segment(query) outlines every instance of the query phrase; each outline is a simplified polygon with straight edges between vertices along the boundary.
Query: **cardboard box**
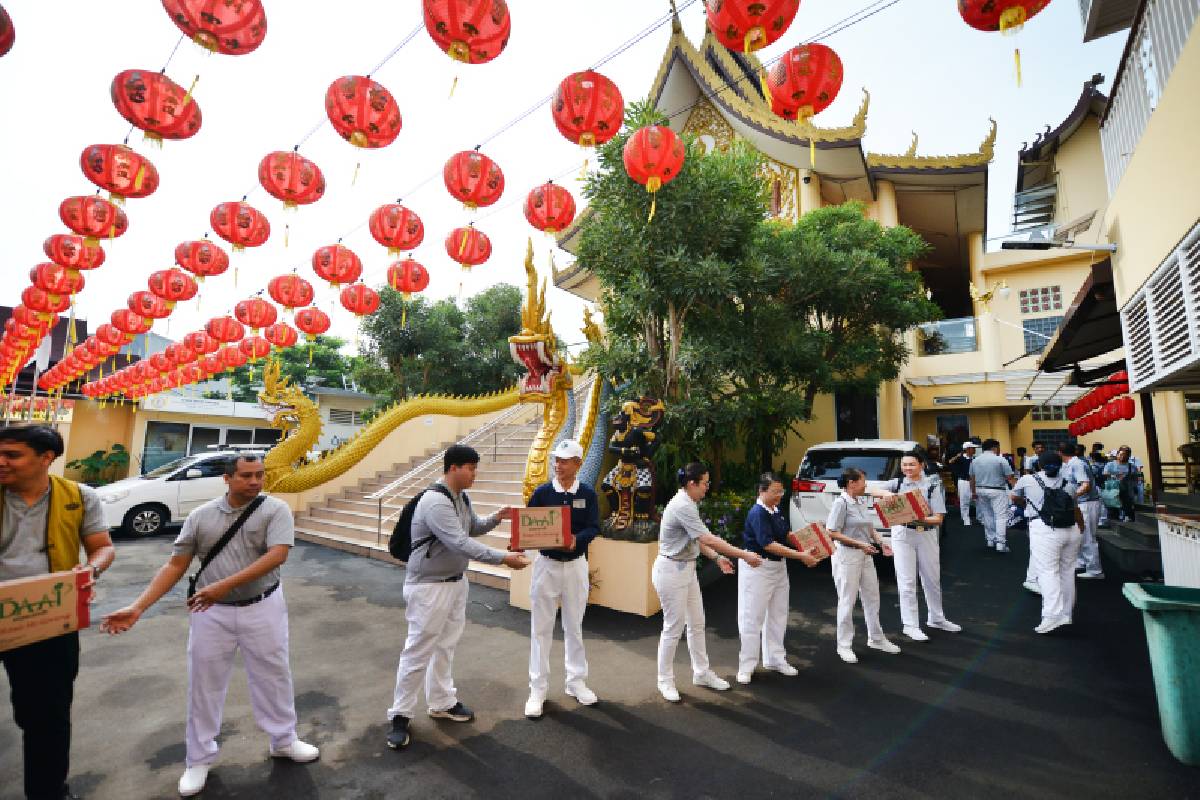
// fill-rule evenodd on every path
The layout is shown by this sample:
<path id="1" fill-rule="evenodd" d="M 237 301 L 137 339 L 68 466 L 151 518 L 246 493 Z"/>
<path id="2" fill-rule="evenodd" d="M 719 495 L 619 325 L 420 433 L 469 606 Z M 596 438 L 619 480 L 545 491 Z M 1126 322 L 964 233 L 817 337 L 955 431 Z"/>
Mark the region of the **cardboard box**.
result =
<path id="1" fill-rule="evenodd" d="M 806 552 L 815 547 L 817 551 L 816 555 L 820 561 L 831 556 L 833 551 L 833 544 L 826 528 L 822 523 L 817 522 L 806 526 L 788 535 L 788 542 L 791 547 L 802 552 Z"/>
<path id="2" fill-rule="evenodd" d="M 65 571 L 27 578 L 0 582 L 0 651 L 4 651 L 75 631 L 90 626 L 89 602 L 91 589 L 83 589 L 90 576 L 86 571 Z"/>
<path id="3" fill-rule="evenodd" d="M 551 507 L 519 508 L 512 509 L 510 550 L 515 551 L 535 549 L 557 549 L 570 550 L 574 548 L 574 540 L 571 530 L 571 509 L 567 506 Z"/>
<path id="4" fill-rule="evenodd" d="M 887 497 L 880 497 L 875 499 L 875 507 L 878 515 L 884 526 L 889 528 L 895 525 L 905 525 L 923 520 L 932 515 L 932 510 L 923 494 L 919 491 L 909 491 Z"/>

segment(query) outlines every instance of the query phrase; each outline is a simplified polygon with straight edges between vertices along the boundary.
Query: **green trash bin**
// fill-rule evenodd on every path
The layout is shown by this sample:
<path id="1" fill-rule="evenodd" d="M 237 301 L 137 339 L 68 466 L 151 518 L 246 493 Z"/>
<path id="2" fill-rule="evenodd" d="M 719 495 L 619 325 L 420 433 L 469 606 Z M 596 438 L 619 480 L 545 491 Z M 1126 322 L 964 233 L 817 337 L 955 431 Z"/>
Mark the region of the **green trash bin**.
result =
<path id="1" fill-rule="evenodd" d="M 1192 766 L 1200 766 L 1200 589 L 1152 584 L 1125 583 L 1123 594 L 1135 608 L 1142 609 L 1164 740 L 1172 754 L 1182 762 Z"/>

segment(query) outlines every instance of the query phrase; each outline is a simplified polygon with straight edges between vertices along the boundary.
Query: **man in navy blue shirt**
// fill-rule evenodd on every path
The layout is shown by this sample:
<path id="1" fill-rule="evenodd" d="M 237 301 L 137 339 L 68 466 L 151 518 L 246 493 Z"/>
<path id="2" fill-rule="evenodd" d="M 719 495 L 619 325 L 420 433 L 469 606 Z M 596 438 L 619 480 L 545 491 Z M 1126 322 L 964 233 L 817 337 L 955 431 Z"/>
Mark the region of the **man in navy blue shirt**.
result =
<path id="1" fill-rule="evenodd" d="M 585 685 L 588 669 L 582 638 L 582 623 L 590 588 L 587 555 L 588 546 L 599 532 L 599 504 L 595 490 L 576 479 L 584 457 L 581 445 L 573 439 L 563 439 L 552 452 L 555 479 L 536 488 L 528 501 L 528 507 L 569 507 L 574 547 L 570 550 L 541 550 L 533 564 L 530 595 L 531 613 L 530 695 L 525 708 L 525 715 L 530 718 L 541 718 L 549 684 L 549 659 L 556 613 L 561 602 L 565 649 L 566 693 L 585 706 L 597 703 L 597 696 Z"/>

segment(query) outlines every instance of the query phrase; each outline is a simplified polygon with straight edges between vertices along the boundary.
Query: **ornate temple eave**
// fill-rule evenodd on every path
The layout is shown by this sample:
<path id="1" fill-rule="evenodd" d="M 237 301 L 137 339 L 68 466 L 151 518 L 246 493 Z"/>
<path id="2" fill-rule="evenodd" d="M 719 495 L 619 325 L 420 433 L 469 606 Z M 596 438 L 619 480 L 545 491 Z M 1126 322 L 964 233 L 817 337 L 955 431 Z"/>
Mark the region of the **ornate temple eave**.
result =
<path id="1" fill-rule="evenodd" d="M 912 171 L 951 172 L 972 172 L 984 170 L 994 157 L 994 149 L 997 132 L 997 122 L 992 118 L 990 130 L 977 152 L 968 154 L 937 156 L 922 156 L 916 154 L 918 139 L 915 133 L 909 151 L 900 155 L 891 155 L 868 153 L 866 157 L 868 167 L 874 172 L 908 172 Z"/>

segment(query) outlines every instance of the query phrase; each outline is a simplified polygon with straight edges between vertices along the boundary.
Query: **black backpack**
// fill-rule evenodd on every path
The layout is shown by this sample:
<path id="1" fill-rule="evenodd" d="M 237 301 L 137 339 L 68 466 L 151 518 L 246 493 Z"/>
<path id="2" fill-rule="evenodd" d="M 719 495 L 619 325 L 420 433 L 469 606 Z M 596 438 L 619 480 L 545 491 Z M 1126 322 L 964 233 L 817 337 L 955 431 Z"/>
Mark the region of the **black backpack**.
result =
<path id="1" fill-rule="evenodd" d="M 406 562 L 410 559 L 412 552 L 423 546 L 431 543 L 435 537 L 431 536 L 426 537 L 415 543 L 412 542 L 412 523 L 418 503 L 427 491 L 437 491 L 453 501 L 453 497 L 448 488 L 439 483 L 435 483 L 427 489 L 420 492 L 406 503 L 393 530 L 389 543 L 389 551 L 392 556 L 399 561 Z M 470 509 L 470 501 L 466 494 L 461 493 L 464 502 Z"/>
<path id="2" fill-rule="evenodd" d="M 1043 522 L 1053 528 L 1067 528 L 1076 524 L 1076 501 L 1069 493 L 1062 488 L 1050 488 L 1035 474 L 1034 479 L 1042 487 L 1044 495 L 1043 503 L 1041 508 L 1034 506 Z"/>

